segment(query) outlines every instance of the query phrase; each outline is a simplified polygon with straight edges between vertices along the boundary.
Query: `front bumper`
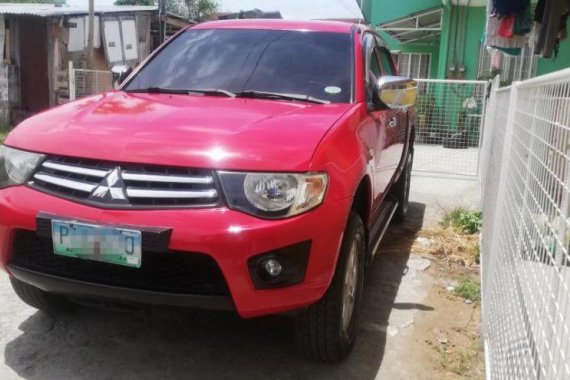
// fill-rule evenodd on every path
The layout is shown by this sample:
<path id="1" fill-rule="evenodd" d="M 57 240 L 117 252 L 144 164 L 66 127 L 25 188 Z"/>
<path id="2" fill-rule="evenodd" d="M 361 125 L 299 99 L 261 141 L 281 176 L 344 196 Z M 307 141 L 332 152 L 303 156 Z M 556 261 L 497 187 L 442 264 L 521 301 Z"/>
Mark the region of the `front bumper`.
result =
<path id="1" fill-rule="evenodd" d="M 62 278 L 47 278 L 40 273 L 23 273 L 8 266 L 13 247 L 14 235 L 19 230 L 35 231 L 37 214 L 46 213 L 64 218 L 85 220 L 104 225 L 128 225 L 141 228 L 167 228 L 172 230 L 168 250 L 179 252 L 199 252 L 212 257 L 220 268 L 227 284 L 235 310 L 244 318 L 287 312 L 313 304 L 321 298 L 331 282 L 350 207 L 350 199 L 334 202 L 326 202 L 318 208 L 310 212 L 290 219 L 274 221 L 263 220 L 225 208 L 174 210 L 106 210 L 78 204 L 33 190 L 23 186 L 0 190 L 0 265 L 11 274 L 31 284 L 41 285 L 45 290 L 77 296 L 93 296 L 151 303 L 207 307 L 209 301 L 189 294 L 172 294 L 156 292 L 146 293 L 126 288 L 111 288 L 91 283 L 85 283 Z M 281 288 L 260 290 L 255 288 L 248 267 L 248 259 L 262 253 L 276 250 L 302 241 L 311 241 L 311 248 L 304 281 L 297 285 Z M 227 304 L 219 299 L 214 304 L 222 305 L 207 308 L 227 308 Z M 203 305 L 196 301 L 207 301 Z"/>

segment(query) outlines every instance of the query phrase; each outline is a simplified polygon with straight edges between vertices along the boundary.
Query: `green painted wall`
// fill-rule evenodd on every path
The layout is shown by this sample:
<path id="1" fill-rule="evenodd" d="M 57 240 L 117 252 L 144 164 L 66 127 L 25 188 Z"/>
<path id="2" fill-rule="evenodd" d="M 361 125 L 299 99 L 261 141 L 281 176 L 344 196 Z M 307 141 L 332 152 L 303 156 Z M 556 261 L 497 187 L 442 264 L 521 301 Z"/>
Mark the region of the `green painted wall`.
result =
<path id="1" fill-rule="evenodd" d="M 370 22 L 372 20 L 370 19 L 372 12 L 372 4 L 373 0 L 362 0 L 360 4 L 361 4 L 361 8 L 366 21 Z"/>
<path id="2" fill-rule="evenodd" d="M 431 74 L 432 78 L 446 78 L 448 74 L 447 68 L 452 64 L 458 65 L 463 63 L 466 67 L 465 79 L 476 79 L 480 42 L 483 35 L 486 23 L 486 12 L 485 7 L 456 7 L 448 4 L 444 10 L 444 21 L 440 41 L 431 45 L 425 44 L 416 44 L 402 45 L 384 33 L 380 33 L 386 41 L 390 49 L 404 52 L 427 53 L 432 54 L 432 61 Z M 394 0 L 363 0 L 363 12 L 366 18 L 372 25 L 376 26 L 381 23 L 394 20 L 416 12 L 442 6 L 442 0 L 400 0 L 395 7 Z M 540 58 L 538 62 L 537 75 L 542 75 L 570 67 L 570 40 L 565 40 L 561 45 L 559 57 L 555 60 Z M 456 25 L 458 14 L 466 9 L 467 15 L 465 25 Z M 461 36 L 461 27 L 465 29 L 464 42 Z"/>
<path id="3" fill-rule="evenodd" d="M 438 69 L 437 73 L 433 78 L 443 79 L 446 78 L 447 70 L 447 65 L 449 54 L 449 46 L 451 35 L 451 6 L 447 3 L 444 9 L 442 30 L 440 40 L 440 49 L 439 56 Z"/>
<path id="4" fill-rule="evenodd" d="M 364 15 L 371 21 L 372 25 L 376 26 L 381 23 L 403 17 L 416 12 L 437 7 L 442 5 L 442 0 L 404 0 L 400 1 L 388 0 L 366 0 L 364 1 L 371 1 L 372 6 L 370 10 L 372 12 L 368 15 Z"/>
<path id="5" fill-rule="evenodd" d="M 442 5 L 441 0 L 407 0 L 401 1 L 395 6 L 393 0 L 365 0 L 363 4 L 363 12 L 370 23 L 375 26 L 382 23 L 404 17 L 415 12 L 437 7 Z M 424 53 L 431 54 L 431 71 L 430 75 L 435 78 L 438 73 L 438 69 L 440 49 L 439 43 L 433 44 L 409 44 L 403 45 L 385 33 L 380 33 L 392 51 L 397 51 L 415 53 Z M 366 2 L 370 2 L 370 8 Z"/>
<path id="6" fill-rule="evenodd" d="M 459 7 L 448 5 L 444 10 L 444 20 L 442 34 L 439 42 L 428 44 L 409 44 L 403 45 L 386 34 L 381 33 L 391 50 L 396 50 L 404 52 L 427 53 L 432 55 L 431 77 L 436 78 L 445 78 L 447 74 L 447 67 L 454 62 L 457 66 L 462 63 L 466 65 L 466 79 L 475 79 L 476 73 L 480 39 L 484 31 L 486 14 L 484 7 Z M 374 27 L 381 23 L 394 20 L 416 12 L 442 6 L 442 0 L 410 0 L 398 2 L 398 6 L 394 6 L 393 0 L 368 0 L 363 3 L 364 14 Z M 466 24 L 456 26 L 459 14 L 463 9 L 467 12 Z M 465 35 L 465 42 L 458 38 L 456 43 L 456 36 Z M 465 32 L 460 34 L 460 28 L 464 28 Z"/>
<path id="7" fill-rule="evenodd" d="M 464 57 L 463 62 L 466 66 L 466 79 L 476 79 L 477 75 L 478 59 L 481 40 L 485 31 L 486 21 L 486 7 L 472 7 L 467 9 L 467 17 L 464 50 Z"/>
<path id="8" fill-rule="evenodd" d="M 551 58 L 551 59 L 540 58 L 538 61 L 537 72 L 537 76 L 547 74 L 556 71 L 564 69 L 570 67 L 570 40 L 566 40 L 561 43 L 558 58 L 555 60 Z"/>

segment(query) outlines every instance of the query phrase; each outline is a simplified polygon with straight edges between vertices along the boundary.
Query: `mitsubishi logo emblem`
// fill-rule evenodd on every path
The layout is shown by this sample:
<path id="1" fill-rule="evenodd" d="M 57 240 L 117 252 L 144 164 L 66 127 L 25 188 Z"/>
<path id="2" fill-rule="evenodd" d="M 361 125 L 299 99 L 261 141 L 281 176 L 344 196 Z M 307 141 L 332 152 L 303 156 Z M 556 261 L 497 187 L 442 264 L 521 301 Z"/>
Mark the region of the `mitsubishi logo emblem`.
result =
<path id="1" fill-rule="evenodd" d="M 100 202 L 103 201 L 110 203 L 128 203 L 125 191 L 125 185 L 121 175 L 121 171 L 119 166 L 111 171 L 93 191 L 90 197 L 91 200 L 95 200 Z"/>

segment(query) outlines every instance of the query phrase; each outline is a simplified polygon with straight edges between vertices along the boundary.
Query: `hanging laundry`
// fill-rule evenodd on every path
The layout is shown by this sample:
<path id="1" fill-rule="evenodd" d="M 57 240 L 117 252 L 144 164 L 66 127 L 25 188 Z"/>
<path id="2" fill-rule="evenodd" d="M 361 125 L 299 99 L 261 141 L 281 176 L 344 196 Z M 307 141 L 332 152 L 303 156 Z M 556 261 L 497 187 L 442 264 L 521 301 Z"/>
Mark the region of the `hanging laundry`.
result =
<path id="1" fill-rule="evenodd" d="M 513 33 L 517 35 L 523 35 L 527 34 L 531 32 L 533 23 L 531 13 L 531 5 L 530 2 L 524 12 L 515 14 L 515 20 L 513 29 Z"/>
<path id="2" fill-rule="evenodd" d="M 570 0 L 539 0 L 535 12 L 535 22 L 539 24 L 538 33 L 538 37 L 536 41 L 535 48 L 536 53 L 546 58 L 557 57 L 560 41 L 567 37 L 567 21 L 570 11 Z"/>
<path id="3" fill-rule="evenodd" d="M 515 14 L 519 14 L 524 13 L 530 4 L 530 0 L 493 0 L 492 3 L 494 10 L 495 14 L 500 18 L 506 17 Z"/>
<path id="4" fill-rule="evenodd" d="M 501 19 L 498 31 L 498 35 L 505 38 L 512 38 L 514 35 L 514 31 L 515 15 L 513 14 L 514 15 L 507 16 Z"/>
<path id="5" fill-rule="evenodd" d="M 495 70 L 500 68 L 501 66 L 501 60 L 502 56 L 501 52 L 497 49 L 492 49 L 491 62 L 491 68 Z"/>
<path id="6" fill-rule="evenodd" d="M 530 2 L 523 0 L 525 7 L 517 9 L 524 9 L 518 13 L 512 13 L 506 16 L 501 17 L 493 6 L 487 7 L 487 15 L 488 19 L 486 33 L 486 38 L 485 42 L 487 46 L 491 46 L 497 48 L 510 55 L 520 55 L 522 48 L 526 47 L 528 42 L 528 32 L 530 28 L 531 21 L 530 12 Z"/>
<path id="7" fill-rule="evenodd" d="M 487 25 L 486 40 L 486 45 L 489 46 L 498 47 L 506 49 L 521 49 L 527 45 L 528 37 L 525 35 L 521 35 L 513 34 L 511 38 L 504 37 L 499 34 L 499 31 L 501 27 L 501 21 L 495 16 L 491 16 L 488 21 Z"/>

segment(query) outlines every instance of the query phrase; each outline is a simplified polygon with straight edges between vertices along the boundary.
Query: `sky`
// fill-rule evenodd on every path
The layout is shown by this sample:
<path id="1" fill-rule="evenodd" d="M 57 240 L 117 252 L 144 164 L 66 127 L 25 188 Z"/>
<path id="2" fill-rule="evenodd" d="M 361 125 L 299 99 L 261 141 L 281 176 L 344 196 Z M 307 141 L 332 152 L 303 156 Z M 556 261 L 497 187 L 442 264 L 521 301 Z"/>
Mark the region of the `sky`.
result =
<path id="1" fill-rule="evenodd" d="M 257 8 L 266 11 L 281 11 L 282 16 L 287 19 L 315 19 L 338 18 L 362 18 L 362 14 L 359 8 L 356 0 L 217 0 L 220 12 L 238 12 L 241 10 L 249 10 Z M 67 4 L 72 5 L 87 5 L 89 0 L 67 0 Z M 115 0 L 95 0 L 96 4 L 105 5 L 113 5 Z"/>

